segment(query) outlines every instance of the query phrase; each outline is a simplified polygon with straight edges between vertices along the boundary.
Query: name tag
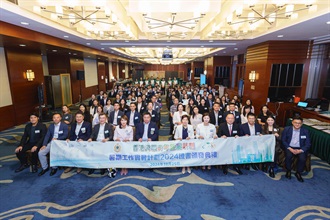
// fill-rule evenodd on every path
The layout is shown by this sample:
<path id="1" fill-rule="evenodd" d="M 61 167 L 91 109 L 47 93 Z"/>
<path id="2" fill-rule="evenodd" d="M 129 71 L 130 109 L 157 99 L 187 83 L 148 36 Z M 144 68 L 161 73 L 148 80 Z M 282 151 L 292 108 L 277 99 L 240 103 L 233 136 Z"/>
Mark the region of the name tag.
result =
<path id="1" fill-rule="evenodd" d="M 301 136 L 301 139 L 306 139 L 306 136 Z"/>
<path id="2" fill-rule="evenodd" d="M 109 133 L 109 130 L 105 130 L 104 133 Z"/>
<path id="3" fill-rule="evenodd" d="M 237 134 L 237 131 L 235 130 L 233 130 L 233 134 Z"/>
<path id="4" fill-rule="evenodd" d="M 63 131 L 59 131 L 58 134 L 63 134 Z"/>
<path id="5" fill-rule="evenodd" d="M 259 133 L 261 132 L 256 132 L 257 135 L 261 134 Z"/>
<path id="6" fill-rule="evenodd" d="M 156 128 L 151 128 L 151 131 L 154 131 L 155 129 Z"/>
<path id="7" fill-rule="evenodd" d="M 135 117 L 135 119 L 138 119 L 138 117 Z"/>
<path id="8" fill-rule="evenodd" d="M 35 130 L 35 133 L 40 133 L 40 130 Z"/>
<path id="9" fill-rule="evenodd" d="M 155 117 L 155 115 L 152 115 L 152 117 Z"/>
<path id="10" fill-rule="evenodd" d="M 211 129 L 210 132 L 213 132 L 213 129 Z"/>
<path id="11" fill-rule="evenodd" d="M 121 116 L 118 116 L 118 118 L 121 118 Z"/>
<path id="12" fill-rule="evenodd" d="M 217 116 L 220 118 L 222 118 L 222 115 Z"/>
<path id="13" fill-rule="evenodd" d="M 68 119 L 68 116 L 65 116 L 65 119 Z"/>
<path id="14" fill-rule="evenodd" d="M 274 131 L 278 131 L 279 130 L 274 128 Z"/>
<path id="15" fill-rule="evenodd" d="M 239 118 L 239 116 L 236 116 L 236 118 Z"/>
<path id="16" fill-rule="evenodd" d="M 156 108 L 159 108 L 159 106 L 156 106 Z"/>

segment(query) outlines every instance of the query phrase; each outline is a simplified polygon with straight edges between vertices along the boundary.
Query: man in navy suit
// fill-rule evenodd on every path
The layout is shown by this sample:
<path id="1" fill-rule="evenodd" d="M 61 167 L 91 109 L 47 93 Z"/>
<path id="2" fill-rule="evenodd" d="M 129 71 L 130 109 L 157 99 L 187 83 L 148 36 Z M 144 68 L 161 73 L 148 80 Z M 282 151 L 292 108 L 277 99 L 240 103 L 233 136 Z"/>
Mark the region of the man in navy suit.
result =
<path id="1" fill-rule="evenodd" d="M 136 104 L 134 103 L 130 103 L 130 111 L 126 113 L 126 114 L 128 118 L 128 125 L 136 127 L 139 122 L 140 124 L 141 119 L 141 115 L 136 110 Z"/>
<path id="2" fill-rule="evenodd" d="M 110 112 L 109 117 L 109 123 L 113 125 L 114 126 L 120 125 L 119 124 L 119 123 L 121 119 L 121 118 L 124 114 L 124 112 L 120 111 L 119 108 L 119 104 L 120 103 L 116 102 L 114 104 L 114 111 Z"/>
<path id="3" fill-rule="evenodd" d="M 147 104 L 146 111 L 144 112 L 148 112 L 151 116 L 151 121 L 156 123 L 156 125 L 159 121 L 158 115 L 156 111 L 154 109 L 153 111 L 153 106 L 152 102 L 150 102 Z"/>
<path id="4" fill-rule="evenodd" d="M 92 127 L 90 122 L 84 121 L 84 116 L 82 112 L 80 111 L 78 111 L 75 116 L 75 118 L 76 122 L 72 124 L 70 132 L 69 139 L 66 140 L 69 141 L 87 141 L 90 137 L 92 133 Z M 69 167 L 63 172 L 66 173 L 67 173 L 71 171 L 73 169 Z M 80 168 L 79 168 L 77 169 L 77 173 L 79 173 L 83 170 Z"/>
<path id="5" fill-rule="evenodd" d="M 105 94 L 104 92 L 103 97 L 102 96 L 99 100 L 100 105 L 102 105 L 104 107 L 106 104 L 107 106 L 108 96 L 106 92 Z"/>
<path id="6" fill-rule="evenodd" d="M 303 119 L 299 117 L 295 117 L 292 121 L 292 126 L 285 127 L 282 133 L 282 143 L 286 151 L 286 158 L 285 160 L 287 172 L 286 173 L 286 178 L 291 179 L 291 170 L 292 158 L 295 154 L 298 158 L 297 171 L 295 175 L 299 182 L 304 182 L 303 178 L 301 177 L 301 173 L 303 172 L 306 160 L 311 144 L 309 133 L 307 129 L 302 127 Z"/>
<path id="7" fill-rule="evenodd" d="M 229 113 L 226 118 L 226 122 L 220 124 L 217 135 L 222 138 L 233 137 L 239 137 L 240 132 L 238 124 L 234 123 L 235 119 L 233 114 Z M 242 174 L 242 173 L 238 165 L 233 165 L 234 170 L 240 175 Z M 225 165 L 223 167 L 223 172 L 226 176 L 228 173 L 228 167 L 229 166 Z M 218 103 L 219 107 L 221 106 Z"/>
<path id="8" fill-rule="evenodd" d="M 47 132 L 43 142 L 43 146 L 41 147 L 39 152 L 38 154 L 42 169 L 44 169 L 37 176 L 41 176 L 46 173 L 49 169 L 47 158 L 47 155 L 50 151 L 51 145 L 51 141 L 54 140 L 66 140 L 68 135 L 68 125 L 64 123 L 61 122 L 62 118 L 62 116 L 58 113 L 54 113 L 52 119 L 53 117 L 53 124 L 50 125 Z M 51 169 L 50 176 L 53 176 L 57 171 L 57 167 L 52 167 Z"/>
<path id="9" fill-rule="evenodd" d="M 149 112 L 145 112 L 143 115 L 143 122 L 138 124 L 136 128 L 136 139 L 141 142 L 144 141 L 157 141 L 158 139 L 158 128 L 156 124 L 156 123 L 151 121 L 151 116 Z"/>
<path id="10" fill-rule="evenodd" d="M 262 128 L 260 124 L 256 123 L 256 116 L 252 113 L 248 113 L 247 117 L 248 123 L 245 123 L 240 126 L 240 136 L 248 136 L 261 135 L 262 133 Z M 251 165 L 254 170 L 258 170 L 259 169 L 257 165 L 256 167 L 256 164 L 251 164 Z M 249 166 L 246 166 L 247 169 L 249 169 Z"/>
<path id="11" fill-rule="evenodd" d="M 235 119 L 235 123 L 239 124 L 240 126 L 241 122 L 240 113 L 237 111 L 235 111 L 235 105 L 234 103 L 230 103 L 229 106 L 229 111 L 227 111 L 225 112 L 223 117 L 226 118 L 227 114 L 232 113 L 234 115 Z"/>
<path id="12" fill-rule="evenodd" d="M 210 123 L 216 126 L 218 126 L 224 121 L 223 119 L 223 115 L 221 111 L 220 110 L 220 104 L 218 103 L 214 103 L 213 108 L 214 109 L 210 112 L 209 117 L 210 115 Z"/>

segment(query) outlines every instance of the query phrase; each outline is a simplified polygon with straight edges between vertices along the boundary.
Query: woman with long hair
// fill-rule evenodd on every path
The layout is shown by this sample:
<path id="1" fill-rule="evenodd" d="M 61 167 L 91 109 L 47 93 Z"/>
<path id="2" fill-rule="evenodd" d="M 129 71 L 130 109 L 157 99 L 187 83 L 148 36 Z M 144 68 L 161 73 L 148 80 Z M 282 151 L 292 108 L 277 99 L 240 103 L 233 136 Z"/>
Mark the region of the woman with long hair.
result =
<path id="1" fill-rule="evenodd" d="M 269 111 L 269 109 L 267 105 L 263 105 L 260 110 L 260 112 L 257 118 L 259 124 L 264 125 L 265 125 L 266 121 L 266 120 L 268 117 L 269 116 L 273 114 Z"/>
<path id="2" fill-rule="evenodd" d="M 86 121 L 90 123 L 91 123 L 91 117 L 90 113 L 87 109 L 86 105 L 84 104 L 80 104 L 79 106 L 79 110 L 83 113 L 84 117 L 84 121 Z"/>

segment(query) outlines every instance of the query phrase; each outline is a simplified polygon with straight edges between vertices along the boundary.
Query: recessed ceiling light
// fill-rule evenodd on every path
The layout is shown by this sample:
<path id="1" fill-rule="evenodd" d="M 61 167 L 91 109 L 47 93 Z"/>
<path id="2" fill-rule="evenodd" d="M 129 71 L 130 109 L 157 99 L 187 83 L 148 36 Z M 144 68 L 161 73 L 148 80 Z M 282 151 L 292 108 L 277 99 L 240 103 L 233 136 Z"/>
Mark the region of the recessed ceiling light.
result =
<path id="1" fill-rule="evenodd" d="M 131 47 L 136 47 L 134 45 Z"/>
<path id="2" fill-rule="evenodd" d="M 330 21 L 329 21 L 327 22 L 326 23 L 326 24 L 330 24 Z"/>
<path id="3" fill-rule="evenodd" d="M 27 22 L 19 22 L 23 25 L 29 25 L 29 23 Z"/>
<path id="4" fill-rule="evenodd" d="M 234 50 L 238 50 L 238 48 L 234 48 Z"/>
<path id="5" fill-rule="evenodd" d="M 71 55 L 71 52 L 70 52 L 67 54 Z"/>
<path id="6" fill-rule="evenodd" d="M 73 53 L 73 55 L 77 55 L 77 53 Z"/>
<path id="7" fill-rule="evenodd" d="M 58 51 L 54 49 L 54 50 L 51 51 L 56 52 Z"/>
<path id="8" fill-rule="evenodd" d="M 87 57 L 90 58 L 90 56 Z"/>
<path id="9" fill-rule="evenodd" d="M 66 36 L 62 36 L 65 38 L 69 38 L 69 36 L 65 35 Z"/>
<path id="10" fill-rule="evenodd" d="M 86 43 L 86 45 L 91 45 L 91 43 Z"/>
<path id="11" fill-rule="evenodd" d="M 101 50 L 104 50 L 106 48 L 101 48 Z"/>
<path id="12" fill-rule="evenodd" d="M 285 35 L 279 35 L 276 37 L 281 38 Z"/>
<path id="13" fill-rule="evenodd" d="M 130 40 L 125 40 L 126 43 L 130 42 L 128 41 Z"/>
<path id="14" fill-rule="evenodd" d="M 204 47 L 202 44 L 201 47 Z"/>
<path id="15" fill-rule="evenodd" d="M 27 46 L 24 44 L 19 44 L 19 46 L 23 47 Z"/>
<path id="16" fill-rule="evenodd" d="M 210 43 L 214 41 L 213 40 L 209 40 Z"/>
<path id="17" fill-rule="evenodd" d="M 216 57 L 218 54 L 215 54 Z"/>
<path id="18" fill-rule="evenodd" d="M 167 40 L 167 42 L 171 42 L 171 40 Z"/>
<path id="19" fill-rule="evenodd" d="M 223 53 L 226 53 L 226 51 L 223 51 Z"/>

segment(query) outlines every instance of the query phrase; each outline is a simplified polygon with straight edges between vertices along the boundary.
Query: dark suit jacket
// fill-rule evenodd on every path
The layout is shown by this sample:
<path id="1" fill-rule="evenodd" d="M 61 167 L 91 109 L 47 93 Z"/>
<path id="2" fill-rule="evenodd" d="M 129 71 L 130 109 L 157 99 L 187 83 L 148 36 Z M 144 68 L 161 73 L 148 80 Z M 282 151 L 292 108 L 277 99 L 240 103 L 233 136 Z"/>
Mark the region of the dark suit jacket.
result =
<path id="1" fill-rule="evenodd" d="M 148 128 L 148 138 L 149 138 L 153 141 L 158 141 L 158 129 L 157 124 L 151 121 Z M 138 124 L 136 128 L 136 139 L 138 140 L 143 137 L 144 131 L 144 123 L 142 122 Z"/>
<path id="2" fill-rule="evenodd" d="M 224 123 L 221 123 L 218 130 L 217 135 L 220 137 L 224 135 L 227 137 L 233 137 L 237 135 L 240 136 L 240 128 L 238 124 L 234 123 L 232 126 L 232 132 L 230 135 L 228 127 L 227 122 L 222 122 Z"/>
<path id="3" fill-rule="evenodd" d="M 59 127 L 58 136 L 57 140 L 66 140 L 68 136 L 68 125 L 63 122 L 62 121 Z M 45 146 L 52 141 L 52 140 L 54 136 L 55 126 L 56 125 L 52 124 L 48 127 L 48 130 L 45 137 L 43 142 L 43 146 Z"/>
<path id="4" fill-rule="evenodd" d="M 109 122 L 111 124 L 113 124 L 114 119 L 115 111 L 114 111 L 110 112 L 108 123 Z M 125 113 L 119 110 L 117 118 L 117 125 L 121 124 L 120 123 L 121 118 L 124 114 Z"/>
<path id="5" fill-rule="evenodd" d="M 99 101 L 100 105 L 102 105 L 104 107 L 105 106 L 107 101 L 108 101 L 108 97 L 104 102 L 104 98 L 101 98 Z"/>
<path id="6" fill-rule="evenodd" d="M 159 119 L 157 112 L 154 110 L 152 110 L 151 117 L 151 121 L 156 123 L 160 120 Z M 145 112 L 148 112 L 146 109 Z"/>
<path id="7" fill-rule="evenodd" d="M 47 130 L 46 126 L 40 122 L 38 122 L 35 128 L 35 141 L 36 139 L 35 146 L 37 146 L 39 149 L 42 145 L 43 141 L 46 134 Z M 32 125 L 31 123 L 28 123 L 25 127 L 23 135 L 20 142 L 19 146 L 23 146 L 28 143 L 30 143 L 30 137 Z"/>
<path id="8" fill-rule="evenodd" d="M 75 130 L 77 125 L 76 121 L 71 127 L 69 139 L 72 141 L 78 140 L 79 139 L 83 139 L 81 140 L 86 141 L 90 138 L 92 131 L 92 126 L 90 122 L 84 121 L 78 134 L 78 137 L 75 133 Z"/>
<path id="9" fill-rule="evenodd" d="M 241 125 L 240 128 L 240 136 L 250 135 L 250 131 L 249 128 L 248 123 L 245 123 Z M 255 124 L 255 134 L 257 135 L 262 134 L 262 128 L 260 124 L 256 123 Z"/>
<path id="10" fill-rule="evenodd" d="M 235 111 L 235 123 L 239 124 L 240 125 L 241 124 L 241 120 L 240 113 L 237 111 Z M 226 111 L 223 116 L 223 117 L 225 121 L 226 116 L 230 113 L 230 111 Z"/>
<path id="11" fill-rule="evenodd" d="M 139 122 L 140 124 L 141 118 L 141 117 L 140 113 L 135 110 L 134 115 L 134 126 L 136 127 Z M 131 111 L 130 111 L 126 113 L 127 118 L 128 116 L 128 121 L 127 123 L 129 124 L 130 117 L 131 115 Z"/>
<path id="12" fill-rule="evenodd" d="M 310 149 L 311 143 L 310 139 L 309 132 L 306 128 L 301 127 L 300 130 L 300 147 L 305 153 Z M 290 147 L 290 143 L 292 139 L 293 130 L 293 126 L 287 126 L 289 127 L 285 127 L 282 133 L 282 143 L 285 149 L 289 148 Z"/>
<path id="13" fill-rule="evenodd" d="M 105 138 L 109 138 L 109 140 L 112 140 L 113 138 L 113 126 L 111 124 L 105 123 L 104 132 L 104 136 Z M 97 139 L 100 127 L 100 124 L 96 124 L 93 129 L 93 131 L 90 137 L 93 141 L 97 141 L 95 140 Z"/>
<path id="14" fill-rule="evenodd" d="M 214 125 L 215 125 L 216 122 L 215 115 L 214 111 L 212 110 L 209 115 L 210 117 L 210 123 Z M 218 125 L 219 125 L 223 122 L 224 122 L 223 114 L 220 110 L 218 113 Z"/>
<path id="15" fill-rule="evenodd" d="M 146 108 L 146 103 L 144 102 L 143 101 L 140 109 L 140 111 L 138 111 L 138 103 L 136 103 L 136 111 L 137 111 L 142 115 L 144 112 Z"/>

